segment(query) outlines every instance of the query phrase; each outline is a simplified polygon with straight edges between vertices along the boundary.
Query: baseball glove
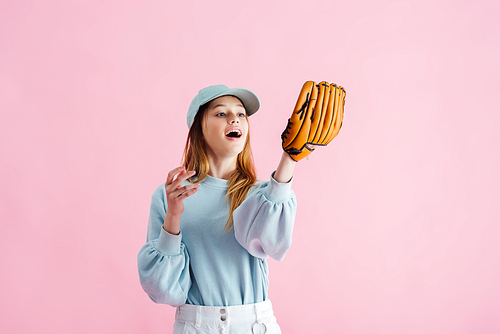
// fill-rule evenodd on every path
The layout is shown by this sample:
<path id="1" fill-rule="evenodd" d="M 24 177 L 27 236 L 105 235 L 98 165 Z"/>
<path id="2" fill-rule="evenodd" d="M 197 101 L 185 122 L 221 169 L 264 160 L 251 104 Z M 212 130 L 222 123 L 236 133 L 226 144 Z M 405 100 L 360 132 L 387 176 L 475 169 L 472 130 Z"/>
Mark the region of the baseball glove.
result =
<path id="1" fill-rule="evenodd" d="M 288 121 L 287 127 L 283 132 L 281 136 L 283 149 L 294 161 L 298 161 L 308 156 L 314 149 L 308 144 L 325 146 L 333 140 L 339 132 L 342 125 L 346 92 L 344 88 L 324 81 L 318 84 L 312 81 L 307 81 L 303 86 L 292 114 Z"/>

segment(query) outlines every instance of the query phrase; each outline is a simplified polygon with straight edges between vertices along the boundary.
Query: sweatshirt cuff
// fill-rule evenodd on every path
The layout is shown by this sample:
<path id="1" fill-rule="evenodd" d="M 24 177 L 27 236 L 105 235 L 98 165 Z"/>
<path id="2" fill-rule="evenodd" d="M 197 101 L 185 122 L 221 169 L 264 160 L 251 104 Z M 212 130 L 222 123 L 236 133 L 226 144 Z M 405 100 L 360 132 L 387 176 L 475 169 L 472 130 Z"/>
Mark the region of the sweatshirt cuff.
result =
<path id="1" fill-rule="evenodd" d="M 182 232 L 178 235 L 171 234 L 165 231 L 162 226 L 159 238 L 156 244 L 156 247 L 158 251 L 165 255 L 179 255 L 181 252 L 180 247 L 181 249 Z"/>
<path id="2" fill-rule="evenodd" d="M 280 183 L 274 179 L 274 171 L 271 175 L 271 179 L 269 185 L 266 190 L 266 196 L 270 201 L 275 202 L 284 202 L 290 199 L 292 195 L 291 187 L 292 183 L 293 177 L 286 183 Z"/>

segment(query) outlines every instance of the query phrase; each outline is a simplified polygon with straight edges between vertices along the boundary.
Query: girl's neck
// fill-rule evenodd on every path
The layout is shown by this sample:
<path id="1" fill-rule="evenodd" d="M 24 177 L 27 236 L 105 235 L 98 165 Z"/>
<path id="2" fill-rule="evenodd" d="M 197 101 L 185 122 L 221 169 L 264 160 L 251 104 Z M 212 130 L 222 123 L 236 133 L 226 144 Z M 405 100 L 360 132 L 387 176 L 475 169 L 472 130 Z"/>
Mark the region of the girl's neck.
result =
<path id="1" fill-rule="evenodd" d="M 208 174 L 212 177 L 221 179 L 228 180 L 230 175 L 236 168 L 237 157 L 231 158 L 222 158 L 224 159 L 218 158 L 218 159 L 212 156 L 208 155 L 209 166 L 210 166 Z"/>

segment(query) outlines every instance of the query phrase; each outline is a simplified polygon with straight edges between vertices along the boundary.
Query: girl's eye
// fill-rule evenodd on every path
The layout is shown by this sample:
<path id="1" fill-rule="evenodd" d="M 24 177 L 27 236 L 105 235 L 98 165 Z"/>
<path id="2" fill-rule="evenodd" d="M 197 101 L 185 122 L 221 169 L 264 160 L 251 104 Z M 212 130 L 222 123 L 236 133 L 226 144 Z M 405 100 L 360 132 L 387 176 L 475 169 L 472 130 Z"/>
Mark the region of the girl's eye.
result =
<path id="1" fill-rule="evenodd" d="M 222 112 L 219 113 L 217 113 L 216 116 L 223 116 L 226 114 Z"/>
<path id="2" fill-rule="evenodd" d="M 241 117 L 245 117 L 245 114 L 244 113 L 240 113 L 239 116 Z"/>

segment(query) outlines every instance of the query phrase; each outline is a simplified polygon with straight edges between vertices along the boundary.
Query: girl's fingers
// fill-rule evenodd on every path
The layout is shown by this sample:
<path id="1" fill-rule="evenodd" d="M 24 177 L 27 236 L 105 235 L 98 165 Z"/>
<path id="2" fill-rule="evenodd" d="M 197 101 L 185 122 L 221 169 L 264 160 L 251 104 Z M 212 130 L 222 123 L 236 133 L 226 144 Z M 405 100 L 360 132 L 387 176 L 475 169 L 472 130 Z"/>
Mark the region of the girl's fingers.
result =
<path id="1" fill-rule="evenodd" d="M 187 193 L 188 193 L 193 190 L 197 190 L 199 188 L 200 184 L 201 183 L 195 183 L 197 184 L 192 184 L 176 189 L 171 192 L 167 193 L 167 195 L 169 195 L 173 198 L 174 198 L 178 199 L 182 197 Z M 187 197 L 191 195 L 192 193 L 189 195 L 185 197 Z"/>
<path id="2" fill-rule="evenodd" d="M 193 171 L 185 172 L 187 171 L 181 171 L 178 175 L 176 179 L 175 178 L 171 184 L 166 186 L 166 192 L 173 192 L 177 190 L 182 188 L 182 183 L 187 179 L 195 174 L 195 172 Z"/>
<path id="3" fill-rule="evenodd" d="M 174 180 L 175 175 L 185 170 L 184 166 L 180 166 L 170 171 L 167 176 L 166 185 L 167 185 L 171 184 Z"/>
<path id="4" fill-rule="evenodd" d="M 183 173 L 178 175 L 175 181 L 177 181 L 181 183 L 191 177 L 195 175 L 197 173 L 194 171 L 186 171 Z"/>
<path id="5" fill-rule="evenodd" d="M 169 172 L 167 178 L 165 185 L 165 190 L 166 188 L 167 193 L 170 192 L 177 190 L 175 189 L 180 189 L 182 182 L 195 175 L 196 171 L 186 171 L 184 167 L 182 166 L 174 169 Z"/>
<path id="6" fill-rule="evenodd" d="M 188 191 L 183 193 L 180 197 L 183 199 L 184 199 L 192 195 L 197 192 L 197 191 L 199 187 L 199 186 L 196 187 Z"/>

